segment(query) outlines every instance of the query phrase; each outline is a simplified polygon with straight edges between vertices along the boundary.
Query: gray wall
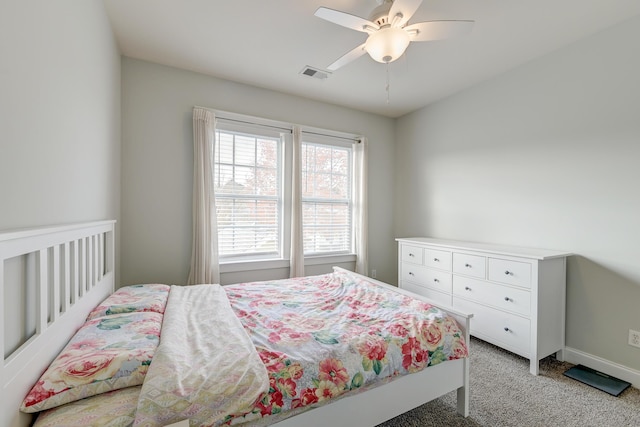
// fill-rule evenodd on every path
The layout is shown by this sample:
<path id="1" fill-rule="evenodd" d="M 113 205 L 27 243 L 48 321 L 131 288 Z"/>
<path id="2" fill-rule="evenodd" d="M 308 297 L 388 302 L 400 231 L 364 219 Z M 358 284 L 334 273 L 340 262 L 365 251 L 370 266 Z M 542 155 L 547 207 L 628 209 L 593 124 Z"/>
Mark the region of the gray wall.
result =
<path id="1" fill-rule="evenodd" d="M 370 265 L 382 280 L 395 281 L 395 257 L 392 213 L 394 154 L 393 146 L 394 120 L 387 118 L 219 79 L 196 73 L 127 58 L 122 59 L 122 119 L 123 133 L 122 176 L 122 210 L 121 267 L 123 284 L 146 282 L 186 283 L 190 263 L 193 142 L 192 129 L 192 107 L 198 106 L 339 131 L 366 135 L 369 139 L 370 196 L 369 203 Z M 223 283 L 288 276 L 288 269 L 228 274 L 221 277 Z M 319 272 L 319 266 L 312 266 L 307 272 Z"/>
<path id="2" fill-rule="evenodd" d="M 398 236 L 428 236 L 565 250 L 575 253 L 568 262 L 567 321 L 567 346 L 640 371 L 640 349 L 627 346 L 628 329 L 640 330 L 640 191 L 638 187 L 640 180 L 640 57 L 637 53 L 640 36 L 640 17 L 634 19 L 518 68 L 497 78 L 399 119 L 397 129 L 395 230 Z"/>
<path id="3" fill-rule="evenodd" d="M 101 1 L 61 0 L 56 2 L 38 1 L 3 1 L 0 10 L 0 140 L 0 230 L 119 218 L 120 194 L 120 57 Z M 35 330 L 34 304 L 30 287 L 21 275 L 11 275 L 23 271 L 24 258 L 16 258 L 5 262 L 7 283 L 21 284 L 0 290 L 4 295 L 4 307 L 0 307 L 0 315 L 12 320 L 11 326 L 0 332 L 8 349 L 14 349 Z M 24 319 L 23 325 L 15 319 Z"/>
<path id="4" fill-rule="evenodd" d="M 120 202 L 120 57 L 102 2 L 81 0 L 4 2 L 0 13 L 3 17 L 0 33 L 1 53 L 0 64 L 0 230 L 104 219 L 118 219 Z"/>

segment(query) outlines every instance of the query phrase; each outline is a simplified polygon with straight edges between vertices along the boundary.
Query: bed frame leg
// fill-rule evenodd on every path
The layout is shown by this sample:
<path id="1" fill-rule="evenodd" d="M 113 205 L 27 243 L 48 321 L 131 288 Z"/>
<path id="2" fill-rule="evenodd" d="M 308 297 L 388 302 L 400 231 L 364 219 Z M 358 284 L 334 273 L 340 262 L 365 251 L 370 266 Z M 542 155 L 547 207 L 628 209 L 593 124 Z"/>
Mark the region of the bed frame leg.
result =
<path id="1" fill-rule="evenodd" d="M 464 417 L 468 417 L 469 413 L 469 406 L 470 398 L 469 389 L 470 391 L 469 382 L 469 366 L 470 362 L 468 356 L 464 361 L 464 385 L 457 389 L 457 412 Z"/>
<path id="2" fill-rule="evenodd" d="M 469 392 L 468 387 L 461 387 L 457 389 L 457 412 L 464 417 L 468 417 L 469 413 Z"/>

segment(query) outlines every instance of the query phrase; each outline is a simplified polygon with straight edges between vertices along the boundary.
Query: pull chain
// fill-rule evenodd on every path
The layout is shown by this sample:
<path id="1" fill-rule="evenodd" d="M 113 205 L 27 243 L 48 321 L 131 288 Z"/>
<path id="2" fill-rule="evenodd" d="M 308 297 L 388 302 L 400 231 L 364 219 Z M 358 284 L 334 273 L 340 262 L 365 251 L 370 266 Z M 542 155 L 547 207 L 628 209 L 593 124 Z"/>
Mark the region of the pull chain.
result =
<path id="1" fill-rule="evenodd" d="M 387 62 L 386 65 L 386 103 L 389 104 L 390 91 L 389 76 L 389 62 Z"/>

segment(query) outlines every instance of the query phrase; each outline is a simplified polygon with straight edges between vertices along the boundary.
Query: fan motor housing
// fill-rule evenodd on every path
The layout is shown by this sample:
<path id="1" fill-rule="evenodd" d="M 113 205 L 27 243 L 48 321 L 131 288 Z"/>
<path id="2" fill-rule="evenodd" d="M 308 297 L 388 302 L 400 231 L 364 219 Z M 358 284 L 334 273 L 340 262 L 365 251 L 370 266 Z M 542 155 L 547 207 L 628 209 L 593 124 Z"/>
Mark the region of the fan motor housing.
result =
<path id="1" fill-rule="evenodd" d="M 388 15 L 392 5 L 392 1 L 387 0 L 375 8 L 370 15 L 369 18 L 370 21 L 376 23 L 380 27 L 384 26 L 389 25 Z"/>

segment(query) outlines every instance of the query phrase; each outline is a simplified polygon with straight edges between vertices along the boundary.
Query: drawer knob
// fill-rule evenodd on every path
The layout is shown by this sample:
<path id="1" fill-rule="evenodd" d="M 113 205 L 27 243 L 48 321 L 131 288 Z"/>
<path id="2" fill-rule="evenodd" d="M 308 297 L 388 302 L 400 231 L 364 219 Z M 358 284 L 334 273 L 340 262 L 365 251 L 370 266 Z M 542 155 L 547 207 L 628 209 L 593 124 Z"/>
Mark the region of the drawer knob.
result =
<path id="1" fill-rule="evenodd" d="M 411 276 L 414 276 L 414 273 L 412 272 L 407 273 Z"/>
<path id="2" fill-rule="evenodd" d="M 466 263 L 465 266 L 465 267 L 470 268 L 472 267 L 471 264 Z"/>
<path id="3" fill-rule="evenodd" d="M 507 270 L 506 272 L 505 270 L 505 275 L 512 275 L 512 273 L 511 272 Z"/>
<path id="4" fill-rule="evenodd" d="M 435 262 L 439 262 L 439 259 L 438 258 L 434 258 L 433 261 Z"/>
<path id="5" fill-rule="evenodd" d="M 511 300 L 508 296 L 503 299 L 508 302 L 511 301 L 512 301 L 512 298 Z"/>
<path id="6" fill-rule="evenodd" d="M 413 253 L 409 253 L 410 258 L 411 257 L 414 257 L 415 255 Z"/>
<path id="7" fill-rule="evenodd" d="M 465 288 L 466 291 L 471 291 L 471 288 L 467 286 Z"/>
<path id="8" fill-rule="evenodd" d="M 435 278 L 434 277 L 434 282 L 438 283 L 439 281 L 440 283 L 439 279 Z"/>
<path id="9" fill-rule="evenodd" d="M 504 331 L 507 332 L 511 331 L 510 330 L 508 327 L 504 327 Z"/>

